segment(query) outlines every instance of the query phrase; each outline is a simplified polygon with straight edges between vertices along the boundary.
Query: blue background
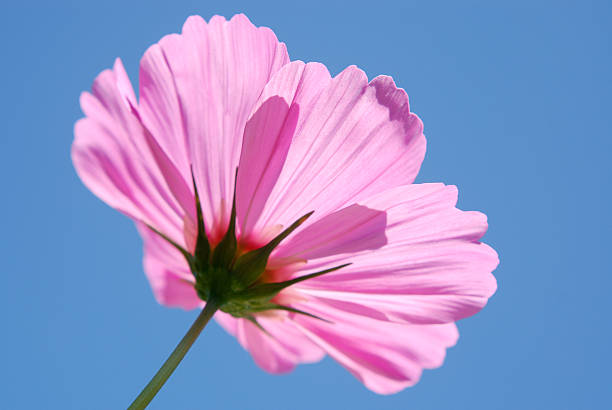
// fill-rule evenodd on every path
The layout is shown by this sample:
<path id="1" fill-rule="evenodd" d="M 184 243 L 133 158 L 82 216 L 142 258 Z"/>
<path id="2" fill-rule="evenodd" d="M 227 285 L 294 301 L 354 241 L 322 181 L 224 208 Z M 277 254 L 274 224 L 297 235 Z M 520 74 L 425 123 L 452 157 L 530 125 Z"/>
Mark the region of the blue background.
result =
<path id="1" fill-rule="evenodd" d="M 135 83 L 141 53 L 165 34 L 178 31 L 187 16 L 244 13 L 256 24 L 270 26 L 288 46 L 291 58 L 325 63 L 333 73 L 355 63 L 372 76 L 389 73 L 409 93 L 413 110 L 424 119 L 429 150 L 418 181 L 442 181 L 460 186 L 460 208 L 487 212 L 491 226 L 485 239 L 500 253 L 499 290 L 481 313 L 460 323 L 461 338 L 441 369 L 426 371 L 419 385 L 392 396 L 375 396 L 331 359 L 299 367 L 287 376 L 271 376 L 257 368 L 245 351 L 215 324 L 209 327 L 150 408 L 162 409 L 608 409 L 610 398 L 612 284 L 610 264 L 611 112 L 611 10 L 608 2 L 387 2 L 281 2 L 260 4 L 250 1 L 103 1 L 89 2 L 5 2 L 0 6 L 1 144 L 0 179 L 2 231 L 0 290 L 0 409 L 108 409 L 126 407 L 186 331 L 196 314 L 157 306 L 141 268 L 141 242 L 131 222 L 95 198 L 79 181 L 69 159 L 73 123 L 81 116 L 77 97 L 119 55 Z"/>

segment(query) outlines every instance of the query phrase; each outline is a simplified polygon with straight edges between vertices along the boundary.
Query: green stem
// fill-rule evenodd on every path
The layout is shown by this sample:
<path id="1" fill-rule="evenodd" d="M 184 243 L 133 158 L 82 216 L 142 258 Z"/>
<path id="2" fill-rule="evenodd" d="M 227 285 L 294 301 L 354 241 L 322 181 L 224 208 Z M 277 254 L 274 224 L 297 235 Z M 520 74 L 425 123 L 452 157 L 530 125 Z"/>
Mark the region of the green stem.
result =
<path id="1" fill-rule="evenodd" d="M 199 335 L 210 319 L 218 309 L 218 305 L 209 300 L 205 307 L 200 313 L 186 334 L 159 370 L 130 406 L 127 410 L 138 410 L 145 409 L 150 402 L 155 396 L 176 368 Z"/>

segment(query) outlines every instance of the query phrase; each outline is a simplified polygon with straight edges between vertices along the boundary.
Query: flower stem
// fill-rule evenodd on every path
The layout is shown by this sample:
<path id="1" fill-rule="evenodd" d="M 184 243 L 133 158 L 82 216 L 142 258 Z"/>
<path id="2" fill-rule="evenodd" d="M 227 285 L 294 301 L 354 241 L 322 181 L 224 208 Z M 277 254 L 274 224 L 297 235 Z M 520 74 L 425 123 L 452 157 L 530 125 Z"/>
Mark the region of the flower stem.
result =
<path id="1" fill-rule="evenodd" d="M 145 409 L 150 402 L 155 396 L 179 364 L 210 319 L 218 309 L 218 305 L 211 300 L 209 300 L 188 331 L 162 366 L 151 380 L 129 407 L 128 410 L 138 410 Z"/>

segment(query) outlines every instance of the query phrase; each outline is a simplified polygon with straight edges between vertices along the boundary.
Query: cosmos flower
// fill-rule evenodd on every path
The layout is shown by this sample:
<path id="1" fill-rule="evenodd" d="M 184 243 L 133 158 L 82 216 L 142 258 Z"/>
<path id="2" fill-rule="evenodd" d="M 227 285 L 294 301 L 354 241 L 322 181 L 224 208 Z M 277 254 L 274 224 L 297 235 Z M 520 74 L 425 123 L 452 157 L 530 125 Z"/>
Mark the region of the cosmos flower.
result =
<path id="1" fill-rule="evenodd" d="M 423 369 L 441 366 L 447 348 L 457 343 L 456 321 L 479 312 L 497 287 L 492 273 L 499 261 L 494 250 L 479 241 L 487 229 L 486 216 L 456 209 L 457 188 L 438 183 L 413 184 L 426 150 L 421 120 L 409 110 L 407 94 L 385 75 L 369 81 L 363 71 L 352 65 L 333 78 L 323 64 L 290 61 L 286 48 L 269 28 L 257 28 L 242 14 L 228 21 L 215 15 L 207 24 L 201 17 L 189 17 L 180 34 L 170 34 L 147 50 L 140 64 L 138 100 L 120 60 L 97 77 L 90 93 L 82 93 L 81 104 L 85 117 L 76 122 L 72 158 L 80 178 L 99 198 L 134 220 L 144 241 L 144 267 L 156 298 L 162 305 L 194 309 L 213 302 L 219 308 L 214 318 L 249 351 L 258 365 L 272 373 L 288 372 L 300 363 L 316 362 L 328 353 L 370 389 L 381 394 L 394 393 L 417 382 Z"/>

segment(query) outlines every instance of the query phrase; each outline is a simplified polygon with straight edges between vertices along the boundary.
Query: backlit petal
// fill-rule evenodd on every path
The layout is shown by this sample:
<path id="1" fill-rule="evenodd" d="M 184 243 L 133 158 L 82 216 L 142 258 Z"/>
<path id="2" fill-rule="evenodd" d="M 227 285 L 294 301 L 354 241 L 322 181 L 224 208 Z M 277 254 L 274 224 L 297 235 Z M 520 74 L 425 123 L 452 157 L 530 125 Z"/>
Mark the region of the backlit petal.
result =
<path id="1" fill-rule="evenodd" d="M 310 339 L 289 319 L 281 315 L 263 316 L 258 317 L 258 323 L 267 331 L 265 332 L 246 319 L 235 318 L 223 312 L 219 312 L 214 316 L 218 323 L 229 333 L 237 338 L 242 346 L 252 354 L 256 363 L 265 370 L 272 373 L 281 373 L 291 371 L 298 363 L 309 363 L 321 360 L 325 356 L 325 351 Z"/>
<path id="2" fill-rule="evenodd" d="M 167 183 L 150 148 L 145 132 L 134 110 L 135 98 L 130 84 L 121 62 L 117 60 L 113 70 L 106 70 L 97 77 L 92 88 L 92 93 L 83 93 L 81 97 L 81 106 L 86 116 L 75 124 L 75 140 L 72 147 L 72 158 L 77 172 L 85 184 L 98 196 L 107 203 L 134 219 L 156 227 L 179 243 L 183 242 L 183 222 L 185 213 L 177 201 Z"/>
<path id="3" fill-rule="evenodd" d="M 486 217 L 481 213 L 460 211 L 454 207 L 456 200 L 456 188 L 439 184 L 408 185 L 390 190 L 362 202 L 363 206 L 385 211 L 387 216 L 386 245 L 373 252 L 339 253 L 329 256 L 324 254 L 324 247 L 318 251 L 324 257 L 311 259 L 295 276 L 348 262 L 352 265 L 326 275 L 294 285 L 303 293 L 337 309 L 392 321 L 412 323 L 447 323 L 472 315 L 481 309 L 496 289 L 496 281 L 491 273 L 498 264 L 497 254 L 488 246 L 478 241 L 487 229 Z"/>
<path id="4" fill-rule="evenodd" d="M 186 22 L 180 35 L 167 36 L 149 50 L 143 60 L 141 71 L 145 76 L 141 83 L 144 121 L 154 135 L 158 135 L 164 149 L 185 174 L 191 172 L 187 164 L 191 163 L 202 204 L 202 209 L 207 229 L 213 237 L 218 237 L 226 229 L 232 198 L 235 172 L 238 162 L 245 125 L 254 105 L 271 76 L 289 61 L 284 44 L 279 43 L 272 31 L 266 28 L 257 28 L 243 15 L 236 15 L 229 21 L 216 15 L 207 23 L 199 16 L 190 17 Z"/>
<path id="5" fill-rule="evenodd" d="M 302 114 L 300 104 L 307 104 L 315 98 L 330 81 L 330 76 L 326 68 L 320 64 L 305 64 L 298 61 L 285 65 L 268 83 L 254 108 L 245 130 L 239 168 L 237 192 L 237 211 L 243 237 L 249 237 L 279 176 L 287 158 L 287 153 L 292 142 L 298 120 Z"/>
<path id="6" fill-rule="evenodd" d="M 458 334 L 454 323 L 438 325 L 420 325 L 400 324 L 372 319 L 338 310 L 309 301 L 308 303 L 298 304 L 298 308 L 308 308 L 311 312 L 334 322 L 329 323 L 303 316 L 295 315 L 294 320 L 307 335 L 370 389 L 381 394 L 395 393 L 418 382 L 423 369 L 439 367 L 444 360 L 446 348 L 453 346 L 457 342 Z"/>
<path id="7" fill-rule="evenodd" d="M 255 225 L 260 231 L 269 226 L 279 224 L 287 226 L 302 215 L 313 210 L 317 213 L 308 223 L 350 204 L 394 186 L 411 183 L 416 175 L 425 152 L 425 141 L 420 120 L 409 111 L 407 96 L 403 90 L 397 89 L 389 77 L 380 77 L 369 83 L 364 73 L 355 67 L 349 67 L 326 84 L 322 91 L 302 97 L 296 94 L 291 105 L 299 108 L 297 124 L 283 167 L 269 196 L 259 219 Z M 313 76 L 290 84 L 295 87 L 319 89 L 322 76 Z M 279 72 L 276 76 L 291 75 L 288 70 Z"/>

